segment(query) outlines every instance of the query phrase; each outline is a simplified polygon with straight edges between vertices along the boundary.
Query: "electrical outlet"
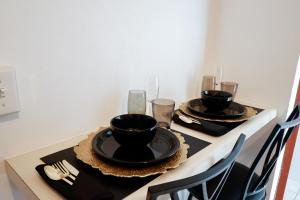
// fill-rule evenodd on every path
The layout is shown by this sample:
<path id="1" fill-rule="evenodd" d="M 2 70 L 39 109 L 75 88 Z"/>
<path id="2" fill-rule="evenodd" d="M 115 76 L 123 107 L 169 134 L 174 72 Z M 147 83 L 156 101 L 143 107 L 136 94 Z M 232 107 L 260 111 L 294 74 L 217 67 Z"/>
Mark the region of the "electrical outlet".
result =
<path id="1" fill-rule="evenodd" d="M 4 67 L 0 66 L 0 115 L 2 115 L 16 112 L 20 111 L 19 101 L 17 89 L 16 76 L 15 69 L 12 67 Z"/>

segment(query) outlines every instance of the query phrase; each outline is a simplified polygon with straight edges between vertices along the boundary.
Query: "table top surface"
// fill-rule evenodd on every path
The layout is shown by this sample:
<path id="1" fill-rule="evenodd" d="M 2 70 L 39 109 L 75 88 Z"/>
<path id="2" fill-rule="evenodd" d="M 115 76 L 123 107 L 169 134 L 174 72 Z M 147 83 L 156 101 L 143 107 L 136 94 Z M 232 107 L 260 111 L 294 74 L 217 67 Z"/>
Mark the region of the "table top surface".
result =
<path id="1" fill-rule="evenodd" d="M 175 169 L 171 170 L 166 173 L 159 176 L 152 181 L 126 197 L 125 199 L 146 199 L 147 190 L 149 186 L 171 181 L 179 179 L 199 173 L 206 170 L 223 157 L 230 152 L 235 142 L 241 133 L 245 134 L 248 139 L 250 137 L 276 117 L 276 110 L 272 109 L 266 109 L 250 119 L 235 128 L 223 136 L 217 137 L 212 136 L 180 126 L 172 123 L 171 128 L 200 139 L 210 142 L 211 144 L 202 150 L 193 155 L 185 162 Z M 6 160 L 6 167 L 8 175 L 10 178 L 16 185 L 29 199 L 63 199 L 63 197 L 45 183 L 35 170 L 35 166 L 43 163 L 39 158 L 76 145 L 82 140 L 86 138 L 88 134 L 84 134 L 60 143 L 51 145 L 25 154 L 13 157 Z"/>

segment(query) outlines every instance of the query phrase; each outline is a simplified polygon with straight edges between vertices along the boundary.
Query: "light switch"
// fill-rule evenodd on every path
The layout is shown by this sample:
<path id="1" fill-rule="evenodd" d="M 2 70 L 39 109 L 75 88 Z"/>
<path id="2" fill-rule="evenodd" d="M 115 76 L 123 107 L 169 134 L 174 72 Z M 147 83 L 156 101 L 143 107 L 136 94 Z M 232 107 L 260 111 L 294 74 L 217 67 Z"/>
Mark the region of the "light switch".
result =
<path id="1" fill-rule="evenodd" d="M 15 69 L 12 67 L 4 67 L 0 66 L 0 115 L 2 115 L 17 112 L 20 110 L 18 94 Z"/>
<path id="2" fill-rule="evenodd" d="M 5 98 L 7 89 L 5 88 L 0 88 L 0 98 Z"/>

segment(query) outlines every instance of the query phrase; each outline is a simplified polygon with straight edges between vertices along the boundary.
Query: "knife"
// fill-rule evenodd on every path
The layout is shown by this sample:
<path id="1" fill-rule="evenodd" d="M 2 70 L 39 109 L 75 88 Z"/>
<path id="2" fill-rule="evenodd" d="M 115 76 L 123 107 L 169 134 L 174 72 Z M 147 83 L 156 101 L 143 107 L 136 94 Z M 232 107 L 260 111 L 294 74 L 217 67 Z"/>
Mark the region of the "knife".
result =
<path id="1" fill-rule="evenodd" d="M 65 160 L 62 161 L 62 162 L 65 167 L 74 175 L 77 176 L 79 174 L 79 170 L 78 170 L 67 161 Z"/>

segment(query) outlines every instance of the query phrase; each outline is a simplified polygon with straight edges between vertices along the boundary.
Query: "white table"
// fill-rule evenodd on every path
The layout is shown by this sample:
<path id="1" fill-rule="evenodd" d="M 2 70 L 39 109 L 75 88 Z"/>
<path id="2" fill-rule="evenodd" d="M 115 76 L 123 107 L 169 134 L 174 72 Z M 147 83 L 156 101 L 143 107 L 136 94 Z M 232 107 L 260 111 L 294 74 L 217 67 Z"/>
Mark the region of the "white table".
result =
<path id="1" fill-rule="evenodd" d="M 146 199 L 147 190 L 149 186 L 182 178 L 193 175 L 206 170 L 223 157 L 230 152 L 239 135 L 243 132 L 248 138 L 250 137 L 276 117 L 276 111 L 273 109 L 267 109 L 243 123 L 226 134 L 220 137 L 214 137 L 200 132 L 185 128 L 176 124 L 172 124 L 171 128 L 179 131 L 197 138 L 210 142 L 211 144 L 202 150 L 192 156 L 185 162 L 177 168 L 161 175 L 149 183 L 125 198 L 125 199 L 142 200 Z M 88 136 L 85 134 L 64 142 L 56 144 L 11 158 L 6 160 L 6 168 L 8 176 L 25 195 L 29 199 L 40 199 L 47 200 L 64 199 L 60 195 L 46 184 L 41 178 L 35 170 L 35 166 L 43 163 L 39 158 L 51 154 L 60 150 L 68 148 L 78 144 L 79 142 Z"/>

